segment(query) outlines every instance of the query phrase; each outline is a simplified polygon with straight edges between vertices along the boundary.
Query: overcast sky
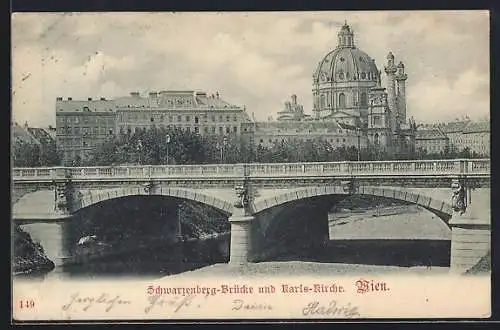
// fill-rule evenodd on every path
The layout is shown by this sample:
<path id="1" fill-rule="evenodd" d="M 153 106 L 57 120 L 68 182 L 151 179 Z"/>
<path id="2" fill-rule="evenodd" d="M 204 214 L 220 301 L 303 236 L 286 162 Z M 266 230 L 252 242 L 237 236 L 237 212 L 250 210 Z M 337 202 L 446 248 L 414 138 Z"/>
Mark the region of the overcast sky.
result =
<path id="1" fill-rule="evenodd" d="M 57 96 L 79 99 L 122 96 L 134 91 L 148 92 L 155 90 L 181 89 L 219 92 L 222 98 L 234 104 L 243 105 L 260 121 L 276 115 L 291 94 L 296 94 L 308 114 L 312 108 L 312 73 L 323 56 L 336 47 L 338 30 L 346 19 L 354 31 L 356 45 L 376 60 L 377 67 L 382 70 L 388 50 L 393 52 L 397 62 L 404 61 L 409 76 L 407 83 L 407 113 L 419 122 L 445 121 L 468 115 L 473 119 L 489 118 L 489 16 L 487 11 L 467 11 L 455 12 L 429 11 L 425 12 L 321 12 L 235 13 L 92 13 L 77 14 L 31 13 L 14 14 L 12 21 L 12 64 L 13 112 L 14 120 L 36 126 L 55 125 L 55 100 Z"/>

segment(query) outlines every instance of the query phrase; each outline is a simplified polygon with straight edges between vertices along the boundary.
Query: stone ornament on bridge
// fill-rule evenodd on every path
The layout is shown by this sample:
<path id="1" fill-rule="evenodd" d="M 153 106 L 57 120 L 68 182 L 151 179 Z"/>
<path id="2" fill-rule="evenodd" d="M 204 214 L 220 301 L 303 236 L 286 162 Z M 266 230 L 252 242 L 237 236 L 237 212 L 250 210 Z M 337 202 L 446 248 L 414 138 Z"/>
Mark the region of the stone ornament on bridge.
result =
<path id="1" fill-rule="evenodd" d="M 245 181 L 244 183 L 237 184 L 235 187 L 237 198 L 234 203 L 234 207 L 239 208 L 243 208 L 247 207 L 249 202 L 248 193 L 248 187 Z"/>
<path id="2" fill-rule="evenodd" d="M 354 180 L 347 180 L 341 182 L 341 185 L 344 191 L 345 192 L 349 194 L 354 194 L 358 192 L 359 188 L 359 182 L 358 182 Z"/>
<path id="3" fill-rule="evenodd" d="M 465 182 L 460 180 L 453 180 L 452 183 L 452 188 L 453 192 L 452 197 L 452 205 L 453 209 L 455 212 L 459 212 L 460 215 L 464 214 L 467 208 L 467 202 L 466 204 L 467 198 L 467 192 L 465 186 Z"/>
<path id="4" fill-rule="evenodd" d="M 157 184 L 156 184 L 153 182 L 149 182 L 143 186 L 145 187 L 143 188 L 145 193 L 147 194 L 151 194 L 153 193 L 155 188 L 156 188 Z"/>

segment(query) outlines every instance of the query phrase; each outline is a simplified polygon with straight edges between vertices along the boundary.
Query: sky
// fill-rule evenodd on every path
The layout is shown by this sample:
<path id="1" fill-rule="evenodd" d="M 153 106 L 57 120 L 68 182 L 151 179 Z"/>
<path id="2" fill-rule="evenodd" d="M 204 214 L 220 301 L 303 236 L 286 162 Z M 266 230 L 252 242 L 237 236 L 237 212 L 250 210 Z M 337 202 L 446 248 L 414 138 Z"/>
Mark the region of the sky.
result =
<path id="1" fill-rule="evenodd" d="M 210 94 L 218 91 L 223 99 L 231 103 L 244 106 L 258 120 L 274 119 L 292 94 L 296 94 L 306 113 L 312 114 L 312 74 L 321 59 L 337 45 L 337 34 L 345 19 L 354 31 L 356 46 L 373 58 L 382 72 L 388 51 L 393 51 L 397 62 L 403 61 L 407 75 L 407 114 L 419 123 L 445 122 L 468 116 L 474 120 L 489 119 L 490 104 L 489 31 L 489 13 L 485 11 L 385 11 L 349 12 L 154 13 L 15 13 L 12 17 L 12 120 L 36 126 L 55 125 L 55 97 L 79 99 L 125 96 L 134 91 L 189 90 L 205 91 Z"/>

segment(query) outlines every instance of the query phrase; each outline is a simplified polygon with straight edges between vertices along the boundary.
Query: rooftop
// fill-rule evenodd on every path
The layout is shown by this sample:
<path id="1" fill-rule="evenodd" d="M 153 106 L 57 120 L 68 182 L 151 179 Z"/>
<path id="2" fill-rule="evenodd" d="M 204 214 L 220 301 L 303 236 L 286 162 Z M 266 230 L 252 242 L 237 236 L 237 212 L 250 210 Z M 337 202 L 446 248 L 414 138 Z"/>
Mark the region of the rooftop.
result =
<path id="1" fill-rule="evenodd" d="M 472 122 L 469 120 L 460 120 L 462 121 L 457 121 L 446 123 L 441 125 L 440 128 L 444 133 L 453 133 L 462 132 L 467 125 Z"/>
<path id="2" fill-rule="evenodd" d="M 150 92 L 144 95 L 138 92 L 132 92 L 127 96 L 118 97 L 114 99 L 98 98 L 100 99 L 87 98 L 87 100 L 74 100 L 70 97 L 66 98 L 58 97 L 56 101 L 56 111 L 59 112 L 113 112 L 119 110 L 156 109 L 160 110 L 177 109 L 214 109 L 218 110 L 233 109 L 244 109 L 241 107 L 230 103 L 222 99 L 218 92 L 210 95 L 204 92 L 188 91 L 161 91 L 159 92 Z"/>
<path id="3" fill-rule="evenodd" d="M 446 135 L 443 132 L 436 128 L 432 128 L 430 129 L 420 129 L 416 130 L 415 135 L 415 139 L 418 140 L 439 139 L 447 139 Z"/>
<path id="4" fill-rule="evenodd" d="M 467 125 L 464 129 L 463 133 L 467 134 L 468 133 L 489 133 L 490 131 L 490 122 L 488 121 L 483 121 L 481 122 L 472 122 Z"/>

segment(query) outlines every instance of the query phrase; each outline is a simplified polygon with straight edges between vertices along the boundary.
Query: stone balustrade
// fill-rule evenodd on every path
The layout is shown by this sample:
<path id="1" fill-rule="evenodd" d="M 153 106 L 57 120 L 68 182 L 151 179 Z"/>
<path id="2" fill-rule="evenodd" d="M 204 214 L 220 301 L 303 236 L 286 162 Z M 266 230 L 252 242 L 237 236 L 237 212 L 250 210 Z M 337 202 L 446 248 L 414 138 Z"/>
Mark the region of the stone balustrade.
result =
<path id="1" fill-rule="evenodd" d="M 74 180 L 136 179 L 175 178 L 190 178 L 195 179 L 218 178 L 237 179 L 246 175 L 253 178 L 308 177 L 353 176 L 361 177 L 366 176 L 441 176 L 446 175 L 457 176 L 462 175 L 486 177 L 490 176 L 490 159 L 455 159 L 453 160 L 420 160 L 398 161 L 340 162 L 294 163 L 264 163 L 230 164 L 188 165 L 164 165 L 154 166 L 150 165 L 132 166 L 69 167 L 31 168 L 14 168 L 12 172 L 13 181 L 45 181 L 60 180 L 70 177 Z"/>

